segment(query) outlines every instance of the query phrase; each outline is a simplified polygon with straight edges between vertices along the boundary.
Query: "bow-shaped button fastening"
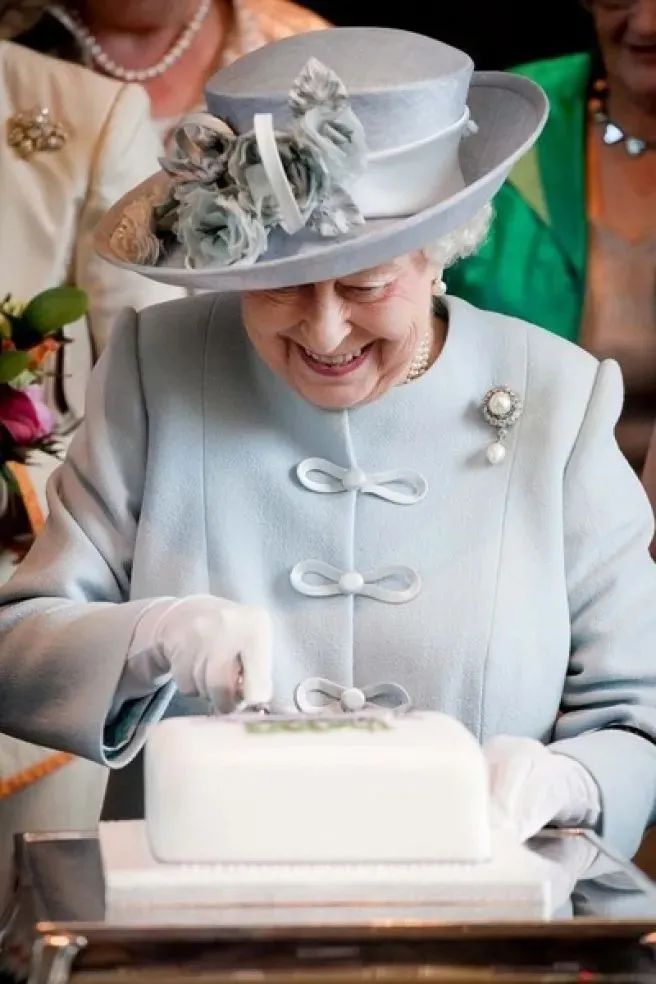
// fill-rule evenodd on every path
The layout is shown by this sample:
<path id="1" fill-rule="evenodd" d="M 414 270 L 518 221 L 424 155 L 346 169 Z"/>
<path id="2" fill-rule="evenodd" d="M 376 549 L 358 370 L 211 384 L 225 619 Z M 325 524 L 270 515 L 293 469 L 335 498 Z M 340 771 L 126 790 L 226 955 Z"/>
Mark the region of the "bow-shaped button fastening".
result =
<path id="1" fill-rule="evenodd" d="M 408 711 L 412 705 L 409 694 L 401 685 L 394 683 L 383 683 L 365 686 L 361 689 L 356 687 L 346 687 L 321 677 L 312 677 L 300 682 L 295 691 L 294 698 L 297 708 L 303 713 L 316 713 L 328 711 L 350 713 L 357 712 L 367 709 L 386 709 L 401 712 Z"/>
<path id="2" fill-rule="evenodd" d="M 326 493 L 335 493 L 347 491 L 358 491 L 364 494 L 370 494 L 396 504 L 409 505 L 417 503 L 427 494 L 427 482 L 420 473 L 402 469 L 396 469 L 368 474 L 358 467 L 347 469 L 322 458 L 309 458 L 301 461 L 296 470 L 298 479 L 304 487 L 313 492 Z"/>
<path id="3" fill-rule="evenodd" d="M 417 596 L 421 589 L 421 579 L 419 573 L 412 568 L 404 566 L 391 566 L 363 574 L 356 571 L 344 572 L 333 566 L 320 560 L 307 560 L 297 564 L 290 573 L 290 581 L 296 591 L 309 597 L 325 597 L 339 595 L 363 595 L 386 603 L 397 604 L 409 602 Z M 384 586 L 383 581 L 394 581 L 402 583 L 403 587 Z"/>

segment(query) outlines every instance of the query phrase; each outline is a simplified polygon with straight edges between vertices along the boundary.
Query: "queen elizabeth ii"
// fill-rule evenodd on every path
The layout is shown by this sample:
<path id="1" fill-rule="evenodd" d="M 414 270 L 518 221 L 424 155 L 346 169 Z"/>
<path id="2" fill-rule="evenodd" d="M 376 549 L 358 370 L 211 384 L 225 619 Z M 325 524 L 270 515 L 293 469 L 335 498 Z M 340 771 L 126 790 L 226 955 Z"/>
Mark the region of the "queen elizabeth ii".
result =
<path id="1" fill-rule="evenodd" d="M 484 236 L 490 199 L 542 127 L 547 107 L 542 92 L 523 78 L 473 72 L 469 57 L 434 40 L 392 30 L 339 29 L 287 39 L 252 54 L 219 73 L 207 88 L 208 114 L 184 124 L 163 170 L 112 209 L 98 234 L 103 255 L 155 279 L 210 292 L 123 316 L 90 386 L 86 423 L 50 487 L 48 526 L 1 597 L 0 727 L 12 734 L 120 767 L 136 755 L 150 723 L 173 711 L 265 704 L 278 711 L 354 710 L 366 704 L 438 709 L 461 720 L 485 744 L 497 804 L 523 838 L 549 823 L 594 825 L 625 854 L 633 853 L 651 813 L 656 785 L 655 704 L 656 573 L 647 551 L 652 532 L 650 506 L 612 437 L 623 393 L 618 369 L 522 321 L 483 312 L 443 293 L 442 269 Z"/>

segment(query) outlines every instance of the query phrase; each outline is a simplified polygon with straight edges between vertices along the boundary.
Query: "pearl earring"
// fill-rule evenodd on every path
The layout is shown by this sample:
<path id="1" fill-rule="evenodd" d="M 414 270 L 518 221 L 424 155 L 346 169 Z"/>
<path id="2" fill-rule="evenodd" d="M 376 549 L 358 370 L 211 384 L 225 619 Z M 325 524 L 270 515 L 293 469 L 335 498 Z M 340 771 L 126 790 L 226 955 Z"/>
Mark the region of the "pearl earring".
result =
<path id="1" fill-rule="evenodd" d="M 447 287 L 445 283 L 442 279 L 435 278 L 432 283 L 432 295 L 437 298 L 442 297 L 446 293 Z"/>
<path id="2" fill-rule="evenodd" d="M 495 465 L 500 463 L 506 458 L 506 449 L 505 442 L 509 428 L 520 418 L 523 408 L 522 399 L 506 385 L 489 390 L 484 397 L 481 409 L 486 422 L 496 429 L 497 433 L 496 440 L 486 449 L 486 456 L 489 463 Z"/>

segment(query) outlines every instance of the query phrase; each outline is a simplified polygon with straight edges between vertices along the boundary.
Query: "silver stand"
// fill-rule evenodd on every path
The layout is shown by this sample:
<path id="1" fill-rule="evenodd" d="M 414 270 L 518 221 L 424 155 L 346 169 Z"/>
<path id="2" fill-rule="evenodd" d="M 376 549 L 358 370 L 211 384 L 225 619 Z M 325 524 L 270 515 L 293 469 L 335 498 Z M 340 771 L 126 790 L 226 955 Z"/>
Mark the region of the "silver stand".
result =
<path id="1" fill-rule="evenodd" d="M 68 984 L 73 963 L 79 951 L 87 945 L 84 937 L 70 934 L 50 934 L 37 939 L 33 946 L 29 973 L 27 984 Z"/>

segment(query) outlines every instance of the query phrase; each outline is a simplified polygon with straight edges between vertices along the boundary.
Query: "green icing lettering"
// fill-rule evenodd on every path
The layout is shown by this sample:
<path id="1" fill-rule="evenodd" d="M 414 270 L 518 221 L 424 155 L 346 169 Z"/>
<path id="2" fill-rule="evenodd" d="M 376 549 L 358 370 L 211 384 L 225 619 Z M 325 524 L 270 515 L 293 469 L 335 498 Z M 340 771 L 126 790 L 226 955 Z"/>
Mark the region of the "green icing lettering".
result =
<path id="1" fill-rule="evenodd" d="M 299 734 L 332 732 L 342 730 L 351 730 L 373 732 L 391 730 L 388 722 L 380 718 L 370 717 L 351 717 L 345 716 L 337 718 L 310 718 L 298 717 L 281 720 L 268 720 L 264 718 L 260 720 L 245 722 L 244 727 L 247 733 L 256 735 L 267 734 L 294 733 Z"/>

